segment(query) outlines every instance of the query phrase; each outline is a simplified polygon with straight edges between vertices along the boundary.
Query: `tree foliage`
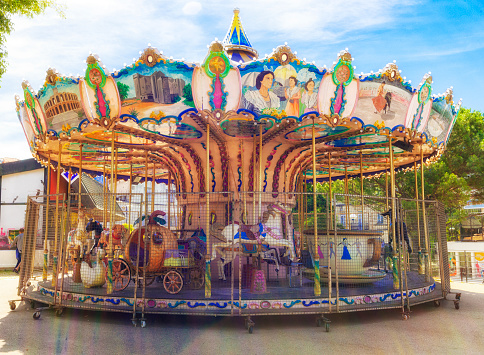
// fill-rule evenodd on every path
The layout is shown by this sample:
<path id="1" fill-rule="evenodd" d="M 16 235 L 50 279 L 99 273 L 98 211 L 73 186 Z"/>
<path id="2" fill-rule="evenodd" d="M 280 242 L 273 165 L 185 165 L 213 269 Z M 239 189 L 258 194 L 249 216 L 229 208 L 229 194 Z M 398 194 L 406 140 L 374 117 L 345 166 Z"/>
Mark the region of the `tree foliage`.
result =
<path id="1" fill-rule="evenodd" d="M 7 52 L 5 46 L 7 36 L 13 31 L 14 27 L 12 16 L 16 15 L 25 16 L 32 18 L 37 15 L 42 14 L 48 8 L 54 8 L 63 17 L 63 13 L 61 7 L 56 4 L 55 0 L 0 0 L 0 79 L 6 71 L 7 65 Z"/>
<path id="2" fill-rule="evenodd" d="M 448 218 L 447 224 L 454 231 L 458 230 L 457 226 L 469 216 L 463 208 L 471 199 L 477 202 L 484 202 L 484 117 L 482 113 L 462 108 L 459 113 L 450 138 L 443 154 L 439 161 L 424 169 L 424 180 L 425 200 L 438 200 L 444 204 Z M 396 196 L 407 199 L 416 199 L 415 171 L 396 173 L 395 180 Z M 390 186 L 386 184 L 385 176 L 383 175 L 378 178 L 364 180 L 363 184 L 365 196 L 390 196 Z M 360 195 L 360 178 L 355 176 L 349 183 L 349 194 Z M 332 187 L 333 193 L 344 193 L 344 185 L 342 181 L 334 181 Z M 419 169 L 417 173 L 417 189 L 421 200 L 421 174 Z M 328 192 L 328 183 L 321 186 L 321 191 Z"/>

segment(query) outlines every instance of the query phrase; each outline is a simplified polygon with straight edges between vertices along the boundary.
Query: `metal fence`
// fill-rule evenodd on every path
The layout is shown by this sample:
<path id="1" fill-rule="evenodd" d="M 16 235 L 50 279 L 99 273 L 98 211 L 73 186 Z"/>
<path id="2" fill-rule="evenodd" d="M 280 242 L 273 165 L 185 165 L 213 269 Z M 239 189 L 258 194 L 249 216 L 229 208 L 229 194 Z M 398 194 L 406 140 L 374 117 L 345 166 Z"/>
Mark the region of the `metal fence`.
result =
<path id="1" fill-rule="evenodd" d="M 145 313 L 179 313 L 225 315 L 249 315 L 288 313 L 326 313 L 401 307 L 405 315 L 414 304 L 443 298 L 450 291 L 445 234 L 445 216 L 436 201 L 394 200 L 369 196 L 315 194 L 311 193 L 241 193 L 222 192 L 218 193 L 162 193 L 140 194 L 114 193 L 78 195 L 76 199 L 64 199 L 61 195 L 31 197 L 28 202 L 25 231 L 24 266 L 20 269 L 19 294 L 33 301 L 38 301 L 60 309 L 67 307 L 128 312 L 133 314 L 133 319 L 144 318 Z M 44 270 L 33 270 L 36 245 L 43 245 Z"/>

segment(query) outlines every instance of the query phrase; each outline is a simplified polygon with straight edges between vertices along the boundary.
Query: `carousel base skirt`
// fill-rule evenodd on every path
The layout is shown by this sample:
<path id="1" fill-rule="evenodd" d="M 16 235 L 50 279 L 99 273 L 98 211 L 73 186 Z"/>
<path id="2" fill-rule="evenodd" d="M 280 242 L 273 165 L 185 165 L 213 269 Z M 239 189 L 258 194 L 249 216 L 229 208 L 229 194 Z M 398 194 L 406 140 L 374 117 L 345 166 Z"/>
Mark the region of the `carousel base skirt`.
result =
<path id="1" fill-rule="evenodd" d="M 70 276 L 64 276 L 64 282 L 61 293 L 60 286 L 56 292 L 51 281 L 32 283 L 23 298 L 59 307 L 121 312 L 211 315 L 241 316 L 270 314 L 325 313 L 347 312 L 374 309 L 395 308 L 443 299 L 444 295 L 441 284 L 432 279 L 425 281 L 425 277 L 415 272 L 408 272 L 406 282 L 409 289 L 393 289 L 392 273 L 374 282 L 363 284 L 331 284 L 331 292 L 328 283 L 321 282 L 321 296 L 314 296 L 314 282 L 306 277 L 302 277 L 302 284 L 296 282 L 297 287 L 291 286 L 285 279 L 268 281 L 264 293 L 250 293 L 250 287 L 239 289 L 239 281 L 212 281 L 211 298 L 205 298 L 205 288 L 193 290 L 186 287 L 176 294 L 170 294 L 165 291 L 162 283 L 155 282 L 143 291 L 139 286 L 135 293 L 135 286 L 132 282 L 125 290 L 112 292 L 108 296 L 106 286 L 96 288 L 84 288 L 80 283 L 73 283 Z"/>

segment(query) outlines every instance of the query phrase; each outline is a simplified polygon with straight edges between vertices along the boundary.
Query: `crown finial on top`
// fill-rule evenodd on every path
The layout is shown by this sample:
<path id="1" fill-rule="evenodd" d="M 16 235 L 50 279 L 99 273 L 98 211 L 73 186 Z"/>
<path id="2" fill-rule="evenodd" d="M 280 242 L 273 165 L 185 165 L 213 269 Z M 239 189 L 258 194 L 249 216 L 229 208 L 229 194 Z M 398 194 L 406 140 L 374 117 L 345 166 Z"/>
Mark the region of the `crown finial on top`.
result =
<path id="1" fill-rule="evenodd" d="M 231 25 L 227 33 L 223 42 L 226 51 L 233 61 L 239 62 L 240 61 L 246 62 L 258 58 L 258 53 L 252 46 L 249 41 L 247 36 L 242 26 L 239 16 L 240 11 L 238 8 L 234 8 L 233 13 L 234 13 Z"/>

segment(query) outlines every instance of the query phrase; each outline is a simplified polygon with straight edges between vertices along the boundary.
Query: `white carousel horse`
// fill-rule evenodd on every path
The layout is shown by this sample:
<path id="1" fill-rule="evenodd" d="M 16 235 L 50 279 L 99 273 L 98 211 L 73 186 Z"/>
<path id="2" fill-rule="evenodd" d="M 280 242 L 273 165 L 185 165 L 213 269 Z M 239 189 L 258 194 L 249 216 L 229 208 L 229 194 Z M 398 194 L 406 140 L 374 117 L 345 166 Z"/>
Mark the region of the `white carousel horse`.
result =
<path id="1" fill-rule="evenodd" d="M 276 272 L 279 268 L 280 258 L 278 248 L 285 247 L 289 252 L 289 260 L 296 261 L 295 247 L 292 239 L 284 239 L 282 215 L 288 215 L 292 212 L 284 208 L 282 204 L 275 203 L 268 206 L 266 212 L 264 212 L 262 222 L 256 225 L 246 225 L 236 222 L 225 227 L 221 233 L 222 237 L 226 240 L 224 242 L 218 243 L 212 245 L 212 260 L 217 259 L 217 250 L 220 255 L 218 264 L 219 278 L 226 281 L 224 266 L 233 261 L 236 255 L 234 250 L 241 247 L 241 243 L 245 244 L 268 245 L 268 249 L 264 251 L 260 250 L 259 254 L 263 259 L 271 261 L 276 264 Z M 287 234 L 292 235 L 292 233 Z"/>
<path id="2" fill-rule="evenodd" d="M 67 242 L 68 240 L 67 249 L 69 254 L 75 257 L 75 252 L 79 247 L 79 251 L 82 252 L 85 243 L 87 238 L 86 227 L 86 218 L 84 212 L 81 210 L 78 215 L 78 223 L 77 227 L 69 232 L 68 233 Z"/>

